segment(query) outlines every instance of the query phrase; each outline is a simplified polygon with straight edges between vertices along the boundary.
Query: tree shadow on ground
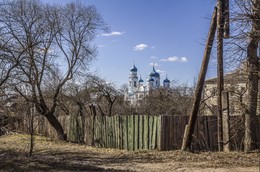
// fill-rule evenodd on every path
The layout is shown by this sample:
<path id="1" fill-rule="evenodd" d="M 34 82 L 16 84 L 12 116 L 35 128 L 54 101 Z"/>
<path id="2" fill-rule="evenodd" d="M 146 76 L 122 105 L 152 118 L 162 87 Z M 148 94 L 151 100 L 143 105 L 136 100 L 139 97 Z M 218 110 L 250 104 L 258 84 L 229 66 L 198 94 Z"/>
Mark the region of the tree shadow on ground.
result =
<path id="1" fill-rule="evenodd" d="M 93 163 L 93 158 L 86 156 L 88 155 L 84 156 L 78 155 L 79 156 L 73 155 L 71 157 L 71 154 L 67 153 L 63 155 L 59 154 L 58 155 L 39 154 L 34 155 L 31 157 L 29 157 L 24 153 L 12 151 L 0 151 L 0 170 L 3 171 L 109 171 L 114 172 L 121 171 L 123 170 L 116 170 L 111 168 L 107 169 L 96 166 L 99 164 L 102 164 L 102 162 L 97 163 Z"/>

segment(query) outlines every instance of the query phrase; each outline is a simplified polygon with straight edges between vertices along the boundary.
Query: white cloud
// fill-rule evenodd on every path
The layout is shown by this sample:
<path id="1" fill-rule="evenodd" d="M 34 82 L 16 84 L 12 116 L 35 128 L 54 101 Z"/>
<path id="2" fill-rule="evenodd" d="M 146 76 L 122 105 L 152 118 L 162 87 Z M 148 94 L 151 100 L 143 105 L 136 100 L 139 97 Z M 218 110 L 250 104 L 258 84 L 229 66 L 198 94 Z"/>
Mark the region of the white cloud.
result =
<path id="1" fill-rule="evenodd" d="M 141 51 L 148 47 L 148 45 L 144 44 L 139 44 L 135 46 L 134 49 L 136 51 Z"/>
<path id="2" fill-rule="evenodd" d="M 181 57 L 180 60 L 182 62 L 187 62 L 189 60 L 185 57 Z"/>
<path id="3" fill-rule="evenodd" d="M 170 62 L 174 62 L 179 60 L 179 58 L 177 57 L 170 57 L 168 58 L 159 60 L 161 61 Z"/>
<path id="4" fill-rule="evenodd" d="M 148 65 L 152 66 L 156 66 L 154 67 L 158 66 L 158 63 L 152 63 L 152 62 Z"/>
<path id="5" fill-rule="evenodd" d="M 121 32 L 116 31 L 109 33 L 104 33 L 100 35 L 103 36 L 107 36 L 105 37 L 112 36 L 119 36 L 124 34 L 126 32 Z"/>
<path id="6" fill-rule="evenodd" d="M 181 62 L 188 62 L 188 59 L 185 57 L 181 57 L 171 56 L 173 57 L 164 58 L 166 59 L 162 59 L 159 61 L 170 62 L 178 62 L 176 61 Z"/>
<path id="7" fill-rule="evenodd" d="M 161 73 L 159 74 L 165 75 L 166 71 L 164 71 L 159 69 L 155 71 L 159 73 Z"/>

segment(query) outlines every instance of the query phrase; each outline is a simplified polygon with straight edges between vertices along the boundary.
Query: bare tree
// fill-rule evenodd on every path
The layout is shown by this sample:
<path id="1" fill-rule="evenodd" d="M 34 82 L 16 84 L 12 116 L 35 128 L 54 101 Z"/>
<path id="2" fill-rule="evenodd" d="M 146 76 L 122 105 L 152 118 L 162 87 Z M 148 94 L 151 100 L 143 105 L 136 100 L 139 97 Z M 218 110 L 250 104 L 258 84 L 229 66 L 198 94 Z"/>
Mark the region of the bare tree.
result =
<path id="1" fill-rule="evenodd" d="M 37 0 L 15 0 L 10 2 L 10 6 L 1 7 L 0 18 L 2 28 L 2 32 L 6 33 L 4 36 L 12 40 L 17 50 L 25 51 L 22 55 L 23 59 L 16 70 L 17 76 L 11 81 L 15 82 L 14 88 L 18 93 L 28 101 L 35 103 L 36 109 L 40 114 L 46 117 L 49 122 L 57 132 L 59 139 L 66 139 L 63 128 L 55 115 L 55 111 L 58 103 L 58 98 L 65 84 L 79 73 L 86 69 L 87 65 L 95 56 L 95 47 L 91 47 L 90 43 L 92 42 L 99 29 L 104 29 L 104 23 L 101 17 L 93 6 L 88 6 L 78 3 L 70 3 L 63 6 L 56 6 L 46 5 Z M 45 95 L 46 85 L 51 84 L 52 89 Z M 30 88 L 29 94 L 25 94 L 24 89 L 25 85 Z M 50 84 L 50 78 L 53 80 Z"/>
<path id="2" fill-rule="evenodd" d="M 256 134 L 257 134 L 255 121 L 256 121 L 257 104 L 258 88 L 258 83 L 259 77 L 258 79 L 259 67 L 259 60 L 257 56 L 257 53 L 258 43 L 260 40 L 260 1 L 258 0 L 253 0 L 252 3 L 252 13 L 250 17 L 252 20 L 252 28 L 250 34 L 250 39 L 249 43 L 247 47 L 247 55 L 249 67 L 249 77 L 248 75 L 249 82 L 248 95 L 249 93 L 248 111 L 249 112 L 245 114 L 245 134 L 244 147 L 244 151 L 247 152 L 251 150 L 255 147 L 256 141 Z"/>
<path id="3" fill-rule="evenodd" d="M 14 70 L 18 65 L 22 58 L 27 48 L 22 49 L 17 47 L 16 41 L 12 38 L 6 29 L 7 28 L 3 25 L 4 26 L 0 26 L 0 34 L 1 32 L 0 41 L 0 86 L 1 88 L 11 76 L 14 72 Z M 11 4 L 5 3 L 2 2 L 0 5 L 1 8 L 8 7 L 10 7 Z M 1 17 L 0 22 L 5 22 L 5 19 Z"/>
<path id="4" fill-rule="evenodd" d="M 234 28 L 231 33 L 232 33 L 229 41 L 226 42 L 226 52 L 225 52 L 227 64 L 230 66 L 243 62 L 247 61 L 247 73 L 248 97 L 248 101 L 245 113 L 245 129 L 244 150 L 247 152 L 253 149 L 253 148 L 256 143 L 256 137 L 255 124 L 257 105 L 258 87 L 259 59 L 257 53 L 258 44 L 260 37 L 260 4 L 259 0 L 235 0 L 233 5 L 231 9 L 231 21 Z"/>
<path id="5" fill-rule="evenodd" d="M 119 92 L 115 89 L 115 86 L 111 83 L 107 82 L 104 80 L 98 77 L 94 76 L 92 76 L 90 82 L 94 83 L 92 87 L 93 89 L 92 95 L 95 97 L 95 101 L 97 105 L 99 110 L 103 116 L 111 116 L 113 113 L 113 108 L 119 96 Z"/>
<path id="6" fill-rule="evenodd" d="M 167 88 L 161 88 L 156 90 L 152 90 L 149 94 L 144 97 L 144 99 L 140 100 L 139 105 L 135 108 L 136 112 L 140 114 L 157 115 L 167 114 L 168 115 L 187 115 L 189 110 L 190 110 L 190 103 L 192 102 L 193 92 L 193 88 L 188 86 L 187 84 L 182 84 L 180 85 L 176 85 L 166 89 Z"/>

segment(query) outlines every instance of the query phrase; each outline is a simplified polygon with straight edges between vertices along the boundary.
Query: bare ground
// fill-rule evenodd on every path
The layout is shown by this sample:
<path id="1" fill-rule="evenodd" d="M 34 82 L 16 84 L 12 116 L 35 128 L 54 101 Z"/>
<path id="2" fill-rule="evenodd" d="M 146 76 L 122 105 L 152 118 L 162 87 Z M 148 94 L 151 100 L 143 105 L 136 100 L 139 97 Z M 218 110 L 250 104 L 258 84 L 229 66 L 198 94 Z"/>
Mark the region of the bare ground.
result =
<path id="1" fill-rule="evenodd" d="M 29 140 L 29 136 L 20 134 L 13 134 L 0 137 L 0 171 L 113 171 L 170 171 L 187 172 L 194 171 L 201 172 L 206 172 L 210 171 L 215 172 L 259 172 L 259 155 L 255 152 L 251 153 L 235 152 L 228 153 L 214 152 L 192 153 L 177 151 L 130 151 L 111 149 L 89 147 L 84 145 L 58 141 L 51 141 L 44 137 L 36 137 L 34 153 L 32 157 L 28 157 Z"/>

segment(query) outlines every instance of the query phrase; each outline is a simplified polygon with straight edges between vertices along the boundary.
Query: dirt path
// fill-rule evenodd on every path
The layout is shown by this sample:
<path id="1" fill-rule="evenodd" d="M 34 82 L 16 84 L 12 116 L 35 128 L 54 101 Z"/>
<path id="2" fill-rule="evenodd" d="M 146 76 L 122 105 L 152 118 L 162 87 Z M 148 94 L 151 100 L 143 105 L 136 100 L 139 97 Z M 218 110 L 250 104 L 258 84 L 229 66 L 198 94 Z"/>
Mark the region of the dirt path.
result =
<path id="1" fill-rule="evenodd" d="M 259 158 L 257 153 L 246 154 L 241 152 L 223 153 L 214 153 L 210 152 L 198 153 L 192 153 L 177 151 L 167 151 L 163 152 L 159 151 L 129 151 L 110 149 L 88 147 L 84 145 L 81 145 L 64 142 L 50 141 L 43 137 L 36 137 L 35 150 L 33 157 L 27 157 L 28 147 L 28 136 L 19 134 L 14 135 L 2 136 L 0 138 L 0 171 L 141 171 L 155 171 L 167 171 L 188 172 L 192 171 L 199 172 L 206 172 L 210 171 L 215 172 L 259 172 Z"/>

